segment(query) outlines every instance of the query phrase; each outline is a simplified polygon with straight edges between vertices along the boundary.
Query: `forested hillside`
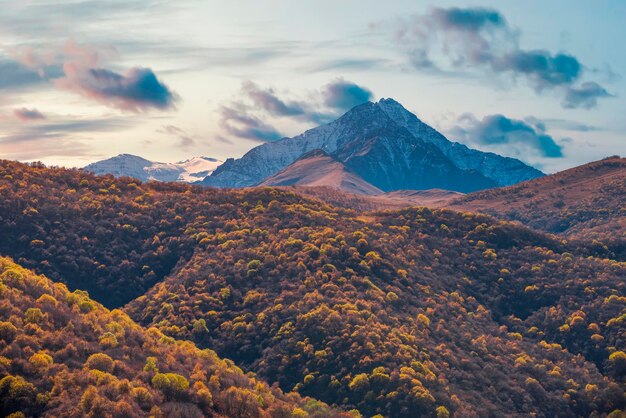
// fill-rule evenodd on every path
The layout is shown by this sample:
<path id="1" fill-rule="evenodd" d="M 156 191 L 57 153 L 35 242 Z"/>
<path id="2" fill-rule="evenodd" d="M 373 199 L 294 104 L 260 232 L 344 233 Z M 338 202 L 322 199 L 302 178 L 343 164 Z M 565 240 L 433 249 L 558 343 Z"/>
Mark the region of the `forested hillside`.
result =
<path id="1" fill-rule="evenodd" d="M 601 416 L 624 409 L 626 286 L 626 265 L 615 260 L 590 257 L 578 245 L 508 222 L 497 221 L 489 216 L 423 208 L 364 213 L 339 208 L 283 190 L 264 188 L 230 191 L 169 184 L 144 184 L 128 178 L 96 177 L 81 172 L 2 162 L 0 176 L 2 252 L 39 271 L 63 279 L 71 286 L 90 290 L 95 298 L 113 307 L 135 298 L 125 309 L 133 319 L 173 337 L 192 340 L 201 347 L 207 347 L 287 391 L 293 390 L 348 409 L 357 408 L 366 416 L 404 417 L 425 416 Z"/>
<path id="2" fill-rule="evenodd" d="M 255 206 L 255 229 L 248 228 L 249 217 L 244 209 L 215 234 L 206 232 L 204 222 L 195 225 L 193 231 L 202 247 L 187 265 L 129 306 L 132 317 L 157 326 L 169 335 L 188 338 L 227 354 L 235 361 L 288 388 L 373 415 L 396 416 L 434 415 L 441 406 L 462 416 L 493 415 L 528 416 L 587 415 L 622 408 L 621 370 L 608 359 L 624 345 L 623 315 L 626 307 L 623 263 L 578 257 L 566 251 L 561 243 L 513 224 L 498 223 L 485 216 L 419 209 L 371 215 L 363 219 L 339 217 L 336 212 L 316 213 L 302 205 L 282 204 L 275 200 Z"/>
<path id="3" fill-rule="evenodd" d="M 271 417 L 338 417 L 351 415 L 332 410 L 317 401 L 303 399 L 296 394 L 286 394 L 254 377 L 246 375 L 230 361 L 219 359 L 212 350 L 201 350 L 189 342 L 176 341 L 154 328 L 144 330 L 120 310 L 109 311 L 80 291 L 69 292 L 65 285 L 53 282 L 22 268 L 6 258 L 0 258 L 0 415 L 15 418 L 29 416 L 62 417 L 173 417 L 188 418 L 208 416 Z"/>

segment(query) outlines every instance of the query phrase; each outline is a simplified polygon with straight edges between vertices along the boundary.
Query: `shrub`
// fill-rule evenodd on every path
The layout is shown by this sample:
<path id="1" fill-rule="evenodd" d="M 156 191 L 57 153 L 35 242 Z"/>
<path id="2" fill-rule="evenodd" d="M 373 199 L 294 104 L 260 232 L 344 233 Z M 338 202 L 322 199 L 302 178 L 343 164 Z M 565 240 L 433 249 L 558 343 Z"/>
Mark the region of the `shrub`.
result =
<path id="1" fill-rule="evenodd" d="M 109 356 L 103 353 L 95 353 L 90 356 L 85 363 L 85 366 L 90 369 L 98 370 L 109 373 L 113 371 L 114 367 L 114 363 L 113 359 Z"/>
<path id="2" fill-rule="evenodd" d="M 12 323 L 8 322 L 0 322 L 0 339 L 1 339 L 7 342 L 11 342 L 15 337 L 17 333 L 17 329 Z"/>
<path id="3" fill-rule="evenodd" d="M 34 366 L 37 368 L 43 368 L 51 364 L 53 364 L 53 358 L 49 355 L 47 353 L 43 352 L 39 352 L 34 354 L 29 358 L 29 362 Z"/>
<path id="4" fill-rule="evenodd" d="M 445 406 L 440 406 L 436 408 L 436 410 L 437 418 L 449 418 L 450 416 L 450 414 L 448 410 Z"/>
<path id="5" fill-rule="evenodd" d="M 14 376 L 10 375 L 0 379 L 0 413 L 13 411 L 21 409 L 27 409 L 33 405 L 36 395 L 35 387 L 29 382 L 20 376 Z"/>
<path id="6" fill-rule="evenodd" d="M 143 410 L 149 410 L 152 404 L 153 397 L 149 390 L 144 387 L 137 387 L 132 389 L 132 394 L 133 398 L 137 403 Z"/>
<path id="7" fill-rule="evenodd" d="M 44 316 L 42 312 L 39 308 L 29 308 L 25 311 L 24 320 L 25 322 L 29 323 L 38 324 L 43 320 L 43 316 Z"/>

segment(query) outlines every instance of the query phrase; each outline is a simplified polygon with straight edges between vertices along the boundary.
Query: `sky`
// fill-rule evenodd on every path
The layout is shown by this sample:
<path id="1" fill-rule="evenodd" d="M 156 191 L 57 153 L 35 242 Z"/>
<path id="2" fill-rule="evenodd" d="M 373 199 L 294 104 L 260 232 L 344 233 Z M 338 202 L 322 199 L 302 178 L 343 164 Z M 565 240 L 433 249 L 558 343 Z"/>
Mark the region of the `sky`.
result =
<path id="1" fill-rule="evenodd" d="M 122 153 L 136 154 L 155 161 L 174 162 L 198 156 L 219 158 L 238 157 L 259 144 L 295 134 L 333 120 L 357 104 L 391 97 L 451 139 L 479 149 L 514 157 L 549 173 L 613 155 L 626 155 L 626 56 L 623 43 L 626 38 L 626 2 L 620 0 L 469 1 L 273 0 L 264 1 L 152 0 L 0 0 L 0 158 L 77 167 Z"/>

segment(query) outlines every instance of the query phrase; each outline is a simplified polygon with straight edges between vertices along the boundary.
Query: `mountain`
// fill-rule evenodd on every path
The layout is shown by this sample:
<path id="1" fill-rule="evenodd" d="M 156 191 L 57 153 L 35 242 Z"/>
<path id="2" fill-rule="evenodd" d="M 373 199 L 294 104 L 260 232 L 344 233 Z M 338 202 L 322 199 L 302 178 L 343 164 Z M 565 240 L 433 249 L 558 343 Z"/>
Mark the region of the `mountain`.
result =
<path id="1" fill-rule="evenodd" d="M 623 314 L 626 310 L 626 265 L 613 259 L 592 257 L 579 244 L 482 214 L 420 207 L 369 213 L 338 207 L 291 192 L 290 187 L 217 190 L 182 183 L 136 182 L 131 179 L 95 175 L 82 171 L 0 160 L 0 253 L 73 288 L 89 290 L 93 297 L 111 307 L 118 307 L 148 330 L 148 335 L 125 329 L 125 344 L 107 350 L 123 380 L 135 381 L 134 372 L 143 363 L 155 340 L 175 347 L 194 347 L 189 343 L 176 343 L 172 338 L 192 341 L 200 348 L 209 348 L 285 391 L 292 391 L 368 415 L 402 418 L 422 416 L 600 417 L 626 409 L 623 386 L 626 370 Z M 0 273 L 0 316 L 24 329 L 8 349 L 0 348 L 0 367 L 11 367 L 9 374 L 38 379 L 25 359 L 39 350 L 51 352 L 55 367 L 63 368 L 68 359 L 77 358 L 76 374 L 102 338 L 106 347 L 119 330 L 99 309 L 86 322 L 65 321 L 81 312 L 82 303 L 53 294 L 64 314 L 56 325 L 24 323 L 26 309 L 48 303 L 39 291 L 23 302 L 19 300 L 34 280 L 15 279 L 12 273 Z M 195 366 L 190 351 L 155 354 L 166 366 L 157 365 L 161 373 L 175 373 L 194 381 L 208 366 Z M 227 399 L 263 403 L 256 393 L 226 390 Z M 45 379 L 35 382 L 55 397 L 63 391 Z M 65 357 L 55 352 L 70 340 L 79 353 Z M 92 397 L 72 388 L 68 395 L 78 406 L 83 395 L 88 406 Z M 107 384 L 99 394 L 113 397 L 117 394 Z M 115 380 L 95 372 L 101 385 Z M 242 416 L 290 416 L 261 412 Z M 6 286 L 20 289 L 5 298 Z M 0 389 L 11 394 L 10 379 Z M 124 385 L 119 385 L 120 399 L 126 400 Z M 31 352 L 20 345 L 33 340 Z"/>
<path id="2" fill-rule="evenodd" d="M 314 150 L 306 154 L 287 167 L 276 174 L 265 179 L 259 186 L 325 186 L 352 193 L 366 195 L 376 195 L 384 193 L 381 190 L 370 184 L 351 171 L 341 162 L 332 157 L 322 150 Z"/>
<path id="3" fill-rule="evenodd" d="M 201 350 L 189 342 L 175 341 L 155 329 L 143 329 L 120 310 L 110 311 L 90 298 L 84 290 L 71 292 L 64 286 L 25 269 L 5 257 L 0 258 L 0 417 L 113 417 L 117 418 L 150 417 L 192 418 L 213 417 L 260 417 L 301 416 L 294 413 L 316 413 L 320 417 L 350 417 L 351 415 L 331 409 L 319 402 L 302 398 L 294 393 L 285 393 L 253 377 L 245 375 L 231 362 L 220 359 L 212 350 Z"/>
<path id="4" fill-rule="evenodd" d="M 298 136 L 260 145 L 238 159 L 229 159 L 200 183 L 205 185 L 219 187 L 241 187 L 257 185 L 291 164 L 305 154 L 316 149 L 323 150 L 365 181 L 386 192 L 404 189 L 422 189 L 439 188 L 465 192 L 507 185 L 542 176 L 541 172 L 517 160 L 469 149 L 463 145 L 452 143 L 432 128 L 422 122 L 392 99 L 384 99 L 375 104 L 370 102 L 357 106 L 332 123 L 312 129 Z"/>
<path id="5" fill-rule="evenodd" d="M 136 178 L 142 181 L 156 180 L 157 181 L 176 181 L 195 182 L 201 180 L 213 172 L 222 162 L 216 159 L 207 157 L 197 157 L 176 163 L 163 163 L 150 161 L 141 157 L 128 154 L 121 154 L 114 157 L 87 165 L 84 169 L 98 175 L 111 174 L 117 177 L 125 176 Z"/>

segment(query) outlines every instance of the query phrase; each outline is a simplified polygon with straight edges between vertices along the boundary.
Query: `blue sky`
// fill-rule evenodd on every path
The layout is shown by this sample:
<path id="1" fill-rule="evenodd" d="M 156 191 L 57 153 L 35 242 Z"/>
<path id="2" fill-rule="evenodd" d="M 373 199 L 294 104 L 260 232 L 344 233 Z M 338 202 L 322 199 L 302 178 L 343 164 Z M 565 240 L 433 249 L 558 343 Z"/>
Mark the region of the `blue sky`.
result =
<path id="1" fill-rule="evenodd" d="M 25 0 L 19 2 L 2 2 L 0 17 L 0 158 L 41 161 L 54 165 L 79 166 L 120 153 L 134 153 L 154 160 L 172 162 L 199 155 L 221 158 L 236 157 L 262 142 L 293 135 L 330 120 L 361 101 L 392 97 L 450 138 L 473 147 L 517 157 L 549 173 L 615 154 L 626 155 L 626 56 L 624 52 L 626 1 L 527 1 L 523 2 L 411 1 L 380 2 L 367 0 L 319 1 L 240 1 L 81 0 L 67 1 Z"/>

